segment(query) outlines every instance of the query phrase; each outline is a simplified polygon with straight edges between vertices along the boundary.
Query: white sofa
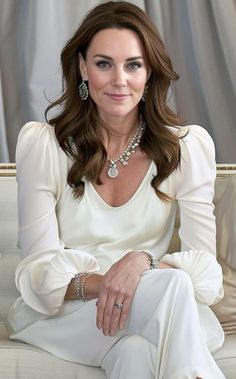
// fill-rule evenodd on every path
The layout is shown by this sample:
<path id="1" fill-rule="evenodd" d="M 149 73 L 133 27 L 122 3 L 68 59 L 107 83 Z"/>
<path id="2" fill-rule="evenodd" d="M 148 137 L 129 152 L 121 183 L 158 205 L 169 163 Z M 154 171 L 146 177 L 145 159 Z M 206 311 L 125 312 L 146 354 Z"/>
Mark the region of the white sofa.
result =
<path id="1" fill-rule="evenodd" d="M 0 379 L 49 379 L 53 378 L 60 379 L 99 379 L 105 378 L 104 371 L 98 368 L 67 362 L 37 348 L 20 342 L 14 342 L 9 340 L 4 324 L 9 308 L 18 295 L 14 282 L 14 272 L 19 259 L 19 252 L 16 246 L 17 232 L 17 214 L 16 207 L 17 189 L 15 177 L 15 164 L 0 164 Z M 225 298 L 213 308 L 222 322 L 227 334 L 223 347 L 214 353 L 214 357 L 227 379 L 236 379 L 236 165 L 218 165 L 218 175 L 216 183 L 215 200 L 216 205 L 218 258 L 222 265 L 224 274 Z M 178 249 L 179 241 L 176 232 L 179 224 L 177 219 L 175 232 L 171 244 L 171 250 Z"/>

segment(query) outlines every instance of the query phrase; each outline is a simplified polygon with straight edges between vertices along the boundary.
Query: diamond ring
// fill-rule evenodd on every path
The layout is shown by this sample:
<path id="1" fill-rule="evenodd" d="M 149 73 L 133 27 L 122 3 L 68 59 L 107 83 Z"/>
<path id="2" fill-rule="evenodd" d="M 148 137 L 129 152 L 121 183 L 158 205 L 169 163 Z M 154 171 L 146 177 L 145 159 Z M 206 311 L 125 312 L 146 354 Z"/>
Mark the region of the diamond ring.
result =
<path id="1" fill-rule="evenodd" d="M 115 303 L 114 306 L 121 310 L 123 307 L 123 303 Z"/>

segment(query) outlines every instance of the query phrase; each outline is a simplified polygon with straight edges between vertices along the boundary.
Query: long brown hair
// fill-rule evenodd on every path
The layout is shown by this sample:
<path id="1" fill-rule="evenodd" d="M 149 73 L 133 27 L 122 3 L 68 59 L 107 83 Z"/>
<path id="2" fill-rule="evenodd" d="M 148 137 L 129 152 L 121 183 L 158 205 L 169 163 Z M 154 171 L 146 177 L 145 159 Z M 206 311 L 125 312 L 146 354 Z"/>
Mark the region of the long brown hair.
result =
<path id="1" fill-rule="evenodd" d="M 139 7 L 124 1 L 114 2 L 110 1 L 97 6 L 87 14 L 78 29 L 62 50 L 61 59 L 63 74 L 63 95 L 47 108 L 45 114 L 47 119 L 47 112 L 52 108 L 58 105 L 62 107 L 60 114 L 49 120 L 49 124 L 55 127 L 55 133 L 59 144 L 66 154 L 70 156 L 74 162 L 68 174 L 68 183 L 73 189 L 75 197 L 82 196 L 84 189 L 83 177 L 91 181 L 101 184 L 100 173 L 106 162 L 107 155 L 97 126 L 102 124 L 98 116 L 96 105 L 90 97 L 86 101 L 82 101 L 79 95 L 78 86 L 82 79 L 78 64 L 79 52 L 86 60 L 86 53 L 91 40 L 98 31 L 109 28 L 127 28 L 136 32 L 143 45 L 147 62 L 151 70 L 151 74 L 148 83 L 148 90 L 145 102 L 139 101 L 139 111 L 146 124 L 146 128 L 141 140 L 140 147 L 149 158 L 155 162 L 157 169 L 157 174 L 152 180 L 151 184 L 159 197 L 163 200 L 169 200 L 168 195 L 160 191 L 159 187 L 162 181 L 167 178 L 178 165 L 180 153 L 179 140 L 177 133 L 173 133 L 167 125 L 176 127 L 181 125 L 180 120 L 167 105 L 167 94 L 171 81 L 178 79 L 178 75 L 173 69 L 171 61 L 166 51 L 160 36 L 155 26 L 149 18 Z"/>

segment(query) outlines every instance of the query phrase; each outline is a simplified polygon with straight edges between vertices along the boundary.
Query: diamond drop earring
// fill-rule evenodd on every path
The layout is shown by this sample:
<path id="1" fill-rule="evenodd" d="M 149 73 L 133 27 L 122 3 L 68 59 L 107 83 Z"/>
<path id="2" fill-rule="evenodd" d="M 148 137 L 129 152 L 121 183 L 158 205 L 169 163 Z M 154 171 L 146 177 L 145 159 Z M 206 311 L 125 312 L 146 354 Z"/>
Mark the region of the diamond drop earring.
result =
<path id="1" fill-rule="evenodd" d="M 87 100 L 89 94 L 88 89 L 84 78 L 82 82 L 79 86 L 79 93 L 81 100 L 85 101 L 86 100 Z"/>
<path id="2" fill-rule="evenodd" d="M 146 101 L 148 89 L 148 85 L 146 83 L 144 89 L 143 94 L 141 99 L 144 103 Z"/>

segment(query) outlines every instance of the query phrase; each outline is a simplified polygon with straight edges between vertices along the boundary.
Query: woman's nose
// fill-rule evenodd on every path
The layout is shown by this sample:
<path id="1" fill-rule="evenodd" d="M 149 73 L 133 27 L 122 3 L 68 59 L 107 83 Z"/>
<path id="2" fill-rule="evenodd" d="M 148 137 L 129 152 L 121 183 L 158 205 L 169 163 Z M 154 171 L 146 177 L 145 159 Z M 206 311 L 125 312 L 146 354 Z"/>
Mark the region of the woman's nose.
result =
<path id="1" fill-rule="evenodd" d="M 127 82 L 127 76 L 126 72 L 122 69 L 120 68 L 118 68 L 114 70 L 112 81 L 112 85 L 119 87 L 121 87 L 126 86 Z"/>

